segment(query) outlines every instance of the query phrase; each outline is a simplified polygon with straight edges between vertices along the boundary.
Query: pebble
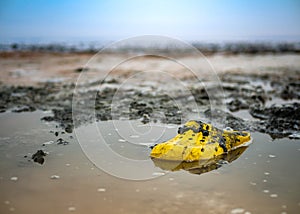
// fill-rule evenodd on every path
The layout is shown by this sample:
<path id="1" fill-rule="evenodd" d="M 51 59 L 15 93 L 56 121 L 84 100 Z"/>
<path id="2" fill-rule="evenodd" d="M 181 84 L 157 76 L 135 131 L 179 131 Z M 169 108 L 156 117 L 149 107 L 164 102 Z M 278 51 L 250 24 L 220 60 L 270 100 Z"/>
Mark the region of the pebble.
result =
<path id="1" fill-rule="evenodd" d="M 9 210 L 10 211 L 12 212 L 16 210 L 15 209 L 14 207 L 10 207 Z"/>
<path id="2" fill-rule="evenodd" d="M 8 205 L 9 203 L 10 205 L 10 201 L 7 200 L 3 202 Z"/>
<path id="3" fill-rule="evenodd" d="M 69 211 L 71 212 L 76 211 L 76 208 L 74 207 L 69 207 L 68 210 Z"/>
<path id="4" fill-rule="evenodd" d="M 54 179 L 59 179 L 61 177 L 58 175 L 53 175 L 49 178 Z"/>
<path id="5" fill-rule="evenodd" d="M 275 158 L 277 156 L 270 154 L 269 157 L 271 158 Z"/>
<path id="6" fill-rule="evenodd" d="M 270 197 L 273 198 L 277 198 L 279 196 L 276 194 L 271 194 Z"/>
<path id="7" fill-rule="evenodd" d="M 265 175 L 270 175 L 270 173 L 268 172 L 264 172 Z"/>
<path id="8" fill-rule="evenodd" d="M 10 180 L 13 181 L 17 181 L 18 179 L 18 177 L 14 176 L 15 177 L 11 177 Z"/>
<path id="9" fill-rule="evenodd" d="M 265 179 L 262 181 L 265 183 L 268 181 Z"/>
<path id="10" fill-rule="evenodd" d="M 106 192 L 106 189 L 104 188 L 98 188 L 97 191 L 100 192 Z"/>
<path id="11" fill-rule="evenodd" d="M 240 208 L 236 208 L 231 210 L 231 214 L 235 214 L 244 213 L 244 209 Z"/>
<path id="12" fill-rule="evenodd" d="M 139 138 L 139 136 L 137 135 L 132 135 L 129 137 L 134 138 Z"/>
<path id="13" fill-rule="evenodd" d="M 263 190 L 264 193 L 269 193 L 269 190 Z"/>
<path id="14" fill-rule="evenodd" d="M 163 172 L 153 172 L 152 175 L 155 176 L 161 176 L 166 174 Z"/>
<path id="15" fill-rule="evenodd" d="M 43 146 L 48 145 L 50 145 L 54 143 L 54 141 L 50 141 L 46 142 L 42 144 Z"/>
<path id="16" fill-rule="evenodd" d="M 126 142 L 126 140 L 122 139 L 118 139 L 119 142 Z"/>
<path id="17" fill-rule="evenodd" d="M 255 186 L 258 185 L 254 182 L 250 182 L 251 185 Z"/>
<path id="18" fill-rule="evenodd" d="M 175 196 L 177 198 L 175 199 L 180 199 L 184 197 L 183 193 L 180 193 Z"/>

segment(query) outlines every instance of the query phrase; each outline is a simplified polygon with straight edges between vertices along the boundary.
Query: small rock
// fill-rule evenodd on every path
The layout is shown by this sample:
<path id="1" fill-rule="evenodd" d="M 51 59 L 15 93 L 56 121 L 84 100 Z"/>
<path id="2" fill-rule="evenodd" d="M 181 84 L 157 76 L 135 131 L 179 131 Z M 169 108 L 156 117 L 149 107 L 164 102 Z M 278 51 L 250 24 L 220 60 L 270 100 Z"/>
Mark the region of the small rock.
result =
<path id="1" fill-rule="evenodd" d="M 75 72 L 81 73 L 79 72 L 85 72 L 89 70 L 89 68 L 85 67 L 80 67 L 76 69 L 75 68 Z"/>
<path id="2" fill-rule="evenodd" d="M 236 208 L 231 210 L 231 214 L 237 214 L 244 213 L 244 209 L 240 208 Z"/>
<path id="3" fill-rule="evenodd" d="M 58 175 L 53 175 L 49 178 L 54 179 L 59 179 L 61 177 Z"/>
<path id="4" fill-rule="evenodd" d="M 14 176 L 15 177 L 11 177 L 10 180 L 13 181 L 17 181 L 18 179 L 18 177 Z"/>
<path id="5" fill-rule="evenodd" d="M 137 135 L 132 135 L 129 137 L 134 138 L 139 138 L 139 136 Z"/>
<path id="6" fill-rule="evenodd" d="M 152 175 L 155 176 L 162 176 L 166 174 L 163 172 L 153 172 Z"/>
<path id="7" fill-rule="evenodd" d="M 54 143 L 54 141 L 50 141 L 43 143 L 42 146 L 50 145 Z"/>
<path id="8" fill-rule="evenodd" d="M 277 198 L 279 196 L 276 194 L 271 194 L 270 197 L 273 198 Z"/>
<path id="9" fill-rule="evenodd" d="M 104 188 L 98 188 L 97 191 L 100 192 L 106 192 L 106 189 Z"/>
<path id="10" fill-rule="evenodd" d="M 69 211 L 71 212 L 76 211 L 76 208 L 74 207 L 69 207 L 68 210 Z"/>

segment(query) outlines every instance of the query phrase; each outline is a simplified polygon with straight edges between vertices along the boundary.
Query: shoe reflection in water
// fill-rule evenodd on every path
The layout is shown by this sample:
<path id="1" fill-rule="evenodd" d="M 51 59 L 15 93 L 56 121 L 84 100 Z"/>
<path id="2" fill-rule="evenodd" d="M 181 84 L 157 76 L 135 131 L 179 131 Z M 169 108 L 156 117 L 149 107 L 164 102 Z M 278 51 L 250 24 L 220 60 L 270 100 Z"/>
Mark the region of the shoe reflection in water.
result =
<path id="1" fill-rule="evenodd" d="M 219 168 L 225 164 L 233 161 L 240 157 L 243 152 L 249 147 L 247 146 L 243 146 L 230 151 L 214 158 L 205 160 L 193 161 L 194 162 L 176 161 L 164 160 L 153 158 L 152 159 L 155 165 L 163 170 L 174 171 L 185 170 L 193 174 L 202 174 Z"/>

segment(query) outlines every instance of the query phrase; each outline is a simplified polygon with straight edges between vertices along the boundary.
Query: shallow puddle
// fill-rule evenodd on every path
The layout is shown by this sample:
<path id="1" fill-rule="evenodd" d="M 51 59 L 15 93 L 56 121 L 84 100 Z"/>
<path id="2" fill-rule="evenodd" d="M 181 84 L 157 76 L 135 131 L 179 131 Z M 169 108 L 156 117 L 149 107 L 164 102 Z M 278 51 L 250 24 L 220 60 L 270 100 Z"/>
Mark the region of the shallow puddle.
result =
<path id="1" fill-rule="evenodd" d="M 77 128 L 74 134 L 60 134 L 56 137 L 51 131 L 60 131 L 54 123 L 47 124 L 39 119 L 46 114 L 38 111 L 31 113 L 4 113 L 0 115 L 0 213 L 33 213 L 37 212 L 50 213 L 175 213 L 297 213 L 300 209 L 300 140 L 281 139 L 273 140 L 267 135 L 258 133 L 252 133 L 253 142 L 236 160 L 217 169 L 198 175 L 182 170 L 172 172 L 161 169 L 149 157 L 150 150 L 148 146 L 156 142 L 161 142 L 175 136 L 178 126 L 158 124 L 144 125 L 138 121 L 115 121 L 101 122 Z M 42 166 L 29 160 L 32 154 L 40 149 L 49 153 L 45 158 L 45 162 Z M 71 143 L 67 145 L 57 145 L 56 141 L 59 137 Z"/>

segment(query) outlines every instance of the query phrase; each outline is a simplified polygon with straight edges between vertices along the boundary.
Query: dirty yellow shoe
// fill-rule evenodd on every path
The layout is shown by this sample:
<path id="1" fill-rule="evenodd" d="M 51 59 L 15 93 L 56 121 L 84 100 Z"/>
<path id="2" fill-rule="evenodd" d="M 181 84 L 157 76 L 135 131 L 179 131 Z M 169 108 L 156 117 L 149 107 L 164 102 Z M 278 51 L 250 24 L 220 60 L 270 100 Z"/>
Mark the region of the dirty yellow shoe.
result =
<path id="1" fill-rule="evenodd" d="M 245 131 L 241 131 L 221 130 L 212 126 L 211 124 L 207 124 L 200 121 L 193 120 L 188 122 L 182 127 L 178 128 L 178 134 L 173 138 L 166 142 L 159 144 L 155 145 L 152 150 L 150 156 L 154 158 L 165 160 L 184 161 L 189 162 L 207 159 L 211 159 L 228 152 L 229 151 L 243 145 L 251 140 L 250 133 Z"/>

